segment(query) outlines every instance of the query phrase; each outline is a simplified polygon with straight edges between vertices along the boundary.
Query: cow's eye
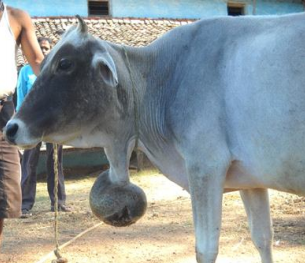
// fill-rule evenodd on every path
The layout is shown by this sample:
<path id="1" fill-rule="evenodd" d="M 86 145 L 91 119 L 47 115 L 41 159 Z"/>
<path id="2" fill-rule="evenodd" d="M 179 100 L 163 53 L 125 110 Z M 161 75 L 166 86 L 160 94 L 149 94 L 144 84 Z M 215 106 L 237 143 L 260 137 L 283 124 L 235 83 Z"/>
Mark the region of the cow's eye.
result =
<path id="1" fill-rule="evenodd" d="M 71 68 L 72 64 L 72 63 L 73 62 L 68 59 L 64 58 L 60 60 L 58 67 L 60 70 L 69 70 L 67 69 Z"/>

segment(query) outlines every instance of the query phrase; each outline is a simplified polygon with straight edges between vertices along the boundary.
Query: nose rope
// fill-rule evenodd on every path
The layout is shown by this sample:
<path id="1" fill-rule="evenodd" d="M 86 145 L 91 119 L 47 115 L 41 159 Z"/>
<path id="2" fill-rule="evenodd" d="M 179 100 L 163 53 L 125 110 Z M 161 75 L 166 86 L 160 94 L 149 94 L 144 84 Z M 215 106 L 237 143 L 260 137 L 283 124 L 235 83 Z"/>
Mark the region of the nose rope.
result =
<path id="1" fill-rule="evenodd" d="M 54 170 L 54 213 L 54 231 L 55 237 L 54 235 L 55 243 L 55 248 L 54 253 L 57 258 L 56 260 L 52 260 L 52 263 L 67 263 L 68 261 L 67 259 L 62 257 L 60 253 L 59 244 L 59 233 L 58 229 L 59 225 L 58 214 L 58 183 L 59 179 L 58 172 L 58 146 L 57 144 L 53 144 L 53 150 Z"/>
<path id="2" fill-rule="evenodd" d="M 131 82 L 132 86 L 133 101 L 134 107 L 134 119 L 135 137 L 136 135 L 135 142 L 135 147 L 134 147 L 137 153 L 138 153 L 138 142 L 140 133 L 139 130 L 139 115 L 137 99 L 138 97 L 136 93 L 137 93 L 136 87 L 131 72 L 131 67 L 127 52 L 127 51 L 124 45 L 123 48 L 127 63 L 127 67 Z"/>

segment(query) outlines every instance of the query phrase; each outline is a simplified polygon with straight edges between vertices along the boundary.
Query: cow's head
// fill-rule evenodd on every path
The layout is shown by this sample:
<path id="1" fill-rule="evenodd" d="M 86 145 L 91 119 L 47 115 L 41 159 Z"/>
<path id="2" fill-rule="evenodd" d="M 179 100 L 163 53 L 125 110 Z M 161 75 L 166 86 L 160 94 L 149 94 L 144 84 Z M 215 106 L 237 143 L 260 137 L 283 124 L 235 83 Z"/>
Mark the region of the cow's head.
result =
<path id="1" fill-rule="evenodd" d="M 128 120 L 130 108 L 128 101 L 128 94 L 119 83 L 119 78 L 123 84 L 126 76 L 121 69 L 119 77 L 116 69 L 115 60 L 118 67 L 123 68 L 124 64 L 120 56 L 120 47 L 107 43 L 88 34 L 86 24 L 79 16 L 79 25 L 68 30 L 63 37 L 44 60 L 41 72 L 18 112 L 8 123 L 5 129 L 5 134 L 8 141 L 25 148 L 33 146 L 42 141 L 85 147 L 99 146 L 105 148 L 110 165 L 110 170 L 102 174 L 95 184 L 90 196 L 90 203 L 94 214 L 109 224 L 124 226 L 134 223 L 146 212 L 146 197 L 142 190 L 129 183 L 128 172 L 128 157 L 131 153 L 131 149 L 124 144 L 128 139 L 128 127 L 134 127 Z"/>
<path id="2" fill-rule="evenodd" d="M 70 28 L 45 59 L 42 65 L 40 74 L 34 84 L 33 88 L 27 96 L 18 113 L 8 123 L 5 129 L 6 138 L 11 143 L 26 148 L 34 145 L 41 141 L 53 142 L 63 144 L 79 139 L 96 132 L 102 132 L 111 133 L 111 124 L 115 118 L 122 118 L 118 109 L 123 106 L 118 98 L 118 76 L 115 63 L 111 55 L 111 48 L 109 44 L 88 34 L 87 26 L 79 16 L 79 25 Z M 105 127 L 107 122 L 107 130 L 102 131 Z M 91 146 L 103 146 L 101 145 L 87 145 Z"/>

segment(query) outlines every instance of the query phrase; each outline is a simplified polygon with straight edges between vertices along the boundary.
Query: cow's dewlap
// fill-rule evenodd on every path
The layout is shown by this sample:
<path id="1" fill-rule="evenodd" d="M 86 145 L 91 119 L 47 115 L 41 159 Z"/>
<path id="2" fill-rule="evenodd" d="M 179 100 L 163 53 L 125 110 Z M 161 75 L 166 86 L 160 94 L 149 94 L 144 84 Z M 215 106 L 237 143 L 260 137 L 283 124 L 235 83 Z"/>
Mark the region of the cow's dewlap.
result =
<path id="1" fill-rule="evenodd" d="M 145 194 L 142 189 L 135 185 L 130 183 L 130 184 L 124 186 L 120 186 L 112 184 L 109 179 L 109 171 L 107 170 L 100 175 L 95 182 L 91 190 L 90 195 L 90 204 L 93 214 L 107 224 L 119 227 L 127 226 L 134 223 L 144 215 L 147 207 L 147 203 Z"/>

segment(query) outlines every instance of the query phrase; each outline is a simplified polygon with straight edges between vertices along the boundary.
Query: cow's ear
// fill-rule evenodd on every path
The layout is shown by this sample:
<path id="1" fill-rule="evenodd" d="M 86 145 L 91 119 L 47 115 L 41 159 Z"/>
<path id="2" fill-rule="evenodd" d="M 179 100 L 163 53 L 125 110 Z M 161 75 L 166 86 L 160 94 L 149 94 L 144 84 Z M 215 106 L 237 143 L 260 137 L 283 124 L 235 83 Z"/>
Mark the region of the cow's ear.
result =
<path id="1" fill-rule="evenodd" d="M 116 87 L 118 84 L 118 77 L 115 64 L 111 56 L 106 52 L 101 52 L 103 53 L 96 53 L 93 58 L 93 62 L 92 63 L 94 68 L 99 71 L 103 79 L 106 84 L 112 87 Z"/>

